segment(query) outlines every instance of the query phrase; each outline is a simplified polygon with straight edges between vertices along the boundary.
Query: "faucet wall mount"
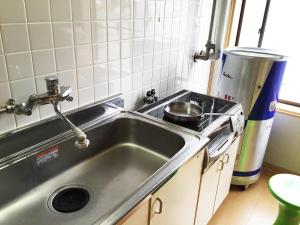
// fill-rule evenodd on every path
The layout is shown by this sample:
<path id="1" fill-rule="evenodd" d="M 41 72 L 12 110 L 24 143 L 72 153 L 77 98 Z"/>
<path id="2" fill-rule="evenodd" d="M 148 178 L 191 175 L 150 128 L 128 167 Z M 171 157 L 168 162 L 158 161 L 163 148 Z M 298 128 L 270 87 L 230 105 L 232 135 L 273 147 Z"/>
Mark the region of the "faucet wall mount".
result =
<path id="1" fill-rule="evenodd" d="M 45 79 L 46 80 L 47 92 L 42 94 L 33 94 L 29 96 L 26 102 L 16 104 L 14 99 L 9 99 L 5 106 L 0 107 L 0 113 L 13 113 L 21 115 L 25 115 L 30 116 L 35 105 L 39 105 L 52 104 L 54 108 L 55 113 L 65 122 L 67 126 L 71 128 L 76 137 L 75 146 L 80 149 L 87 148 L 90 143 L 85 133 L 77 127 L 67 118 L 59 111 L 58 107 L 58 103 L 64 101 L 72 101 L 73 97 L 70 96 L 72 91 L 71 87 L 65 87 L 63 86 L 59 87 L 59 81 L 57 77 L 53 76 Z"/>
<path id="2" fill-rule="evenodd" d="M 9 99 L 6 105 L 1 107 L 0 108 L 0 113 L 2 112 L 13 113 L 21 115 L 26 115 L 30 116 L 32 113 L 33 108 L 35 105 L 39 105 L 52 104 L 56 102 L 61 102 L 65 100 L 70 101 L 74 100 L 73 99 L 70 95 L 72 91 L 71 87 L 67 87 L 61 86 L 63 87 L 58 88 L 58 78 L 56 77 L 48 77 L 44 80 L 46 80 L 47 88 L 47 93 L 39 94 L 33 94 L 29 96 L 26 102 L 24 102 L 16 104 L 14 99 Z"/>

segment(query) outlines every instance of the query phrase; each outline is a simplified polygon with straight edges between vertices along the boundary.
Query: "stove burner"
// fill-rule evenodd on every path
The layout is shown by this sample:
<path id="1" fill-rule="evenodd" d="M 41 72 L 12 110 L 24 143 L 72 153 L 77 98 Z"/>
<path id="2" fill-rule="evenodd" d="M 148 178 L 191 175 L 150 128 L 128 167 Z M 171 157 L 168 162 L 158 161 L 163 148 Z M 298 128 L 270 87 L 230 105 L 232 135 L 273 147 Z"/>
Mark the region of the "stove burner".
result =
<path id="1" fill-rule="evenodd" d="M 181 123 L 177 121 L 175 122 L 164 116 L 164 106 L 169 103 L 173 101 L 190 102 L 194 104 L 198 105 L 203 109 L 204 113 L 224 113 L 228 111 L 232 107 L 237 103 L 230 102 L 217 98 L 209 96 L 191 92 L 185 92 L 187 93 L 178 97 L 169 97 L 165 100 L 163 99 L 153 105 L 151 110 L 151 105 L 143 109 L 138 110 L 138 112 L 145 113 L 156 118 L 161 119 L 168 122 L 193 130 L 197 132 L 201 132 L 208 127 L 221 116 L 217 115 L 205 115 L 198 121 L 193 122 L 189 123 L 187 122 Z"/>
<path id="2" fill-rule="evenodd" d="M 195 131 L 199 131 L 199 132 L 209 125 L 209 123 L 210 123 L 218 117 L 216 116 L 212 116 L 212 121 L 209 120 L 211 119 L 207 116 L 205 116 L 201 119 L 197 121 L 191 122 L 175 122 L 167 117 L 165 116 L 163 116 L 162 119 L 168 122 L 173 123 L 180 126 L 190 129 L 194 130 Z"/>
<path id="3" fill-rule="evenodd" d="M 88 191 L 82 188 L 72 187 L 60 191 L 53 199 L 52 202 L 52 206 L 57 212 L 66 213 L 70 213 L 78 211 L 84 207 L 89 201 L 90 199 L 90 195 Z"/>
<path id="4" fill-rule="evenodd" d="M 176 121 L 176 122 L 166 116 L 162 116 L 164 117 L 162 119 L 168 122 L 176 124 L 181 126 L 185 126 L 184 127 L 193 129 L 197 127 L 201 124 L 201 120 L 195 121 L 188 121 L 184 122 Z"/>

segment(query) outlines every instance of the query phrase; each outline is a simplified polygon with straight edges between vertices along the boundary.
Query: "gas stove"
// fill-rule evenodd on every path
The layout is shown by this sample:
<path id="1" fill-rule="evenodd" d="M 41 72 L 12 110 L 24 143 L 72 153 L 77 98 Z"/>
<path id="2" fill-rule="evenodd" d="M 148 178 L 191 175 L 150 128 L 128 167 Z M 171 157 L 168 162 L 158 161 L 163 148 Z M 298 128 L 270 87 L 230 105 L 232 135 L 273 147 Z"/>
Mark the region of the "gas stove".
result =
<path id="1" fill-rule="evenodd" d="M 241 104 L 226 100 L 186 90 L 183 90 L 172 95 L 162 99 L 157 102 L 142 108 L 137 111 L 167 122 L 190 130 L 190 131 L 206 137 L 210 138 L 210 142 L 208 144 L 208 154 L 212 162 L 214 160 L 221 155 L 221 151 L 226 143 L 233 142 L 235 138 L 241 135 L 244 127 L 244 119 L 243 110 Z M 168 118 L 164 116 L 164 106 L 174 101 L 189 102 L 199 105 L 203 109 L 204 113 L 220 113 L 225 115 L 206 115 L 195 123 L 180 123 L 169 120 Z"/>

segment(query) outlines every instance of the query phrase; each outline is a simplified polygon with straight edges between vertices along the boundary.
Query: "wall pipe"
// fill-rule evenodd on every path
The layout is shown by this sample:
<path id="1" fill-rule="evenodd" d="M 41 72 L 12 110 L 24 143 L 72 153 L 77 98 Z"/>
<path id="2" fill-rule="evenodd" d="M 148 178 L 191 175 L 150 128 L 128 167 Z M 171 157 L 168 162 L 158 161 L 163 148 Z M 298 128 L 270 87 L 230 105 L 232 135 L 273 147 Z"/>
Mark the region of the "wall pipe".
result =
<path id="1" fill-rule="evenodd" d="M 218 60 L 221 56 L 224 45 L 226 29 L 227 25 L 228 15 L 231 0 L 214 0 L 213 2 L 209 33 L 208 35 L 208 39 L 206 45 L 205 44 L 206 49 L 201 51 L 194 54 L 194 60 L 195 62 L 199 60 L 210 60 L 208 59 Z"/>

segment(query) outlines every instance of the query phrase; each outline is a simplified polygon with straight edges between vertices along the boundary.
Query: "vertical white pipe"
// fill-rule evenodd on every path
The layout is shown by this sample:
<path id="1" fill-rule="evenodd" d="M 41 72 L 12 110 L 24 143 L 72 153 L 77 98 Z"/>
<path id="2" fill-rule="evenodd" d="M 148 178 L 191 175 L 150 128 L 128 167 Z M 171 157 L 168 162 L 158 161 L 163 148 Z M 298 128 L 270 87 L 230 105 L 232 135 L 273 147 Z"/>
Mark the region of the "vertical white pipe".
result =
<path id="1" fill-rule="evenodd" d="M 213 34 L 213 41 L 211 42 L 215 43 L 215 54 L 210 58 L 213 59 L 218 60 L 222 54 L 224 48 L 226 29 L 227 31 L 227 25 L 231 0 L 218 0 L 216 10 L 215 18 L 215 22 Z"/>
<path id="2" fill-rule="evenodd" d="M 214 69 L 211 84 L 212 82 L 210 93 L 207 93 L 214 96 L 217 96 L 217 91 L 222 65 L 221 56 L 222 56 L 225 44 L 225 37 L 227 29 L 227 25 L 231 0 L 218 0 L 218 3 L 217 8 L 218 12 L 216 13 L 215 24 L 214 36 L 215 48 L 215 54 L 210 58 L 215 60 L 214 67 Z"/>

